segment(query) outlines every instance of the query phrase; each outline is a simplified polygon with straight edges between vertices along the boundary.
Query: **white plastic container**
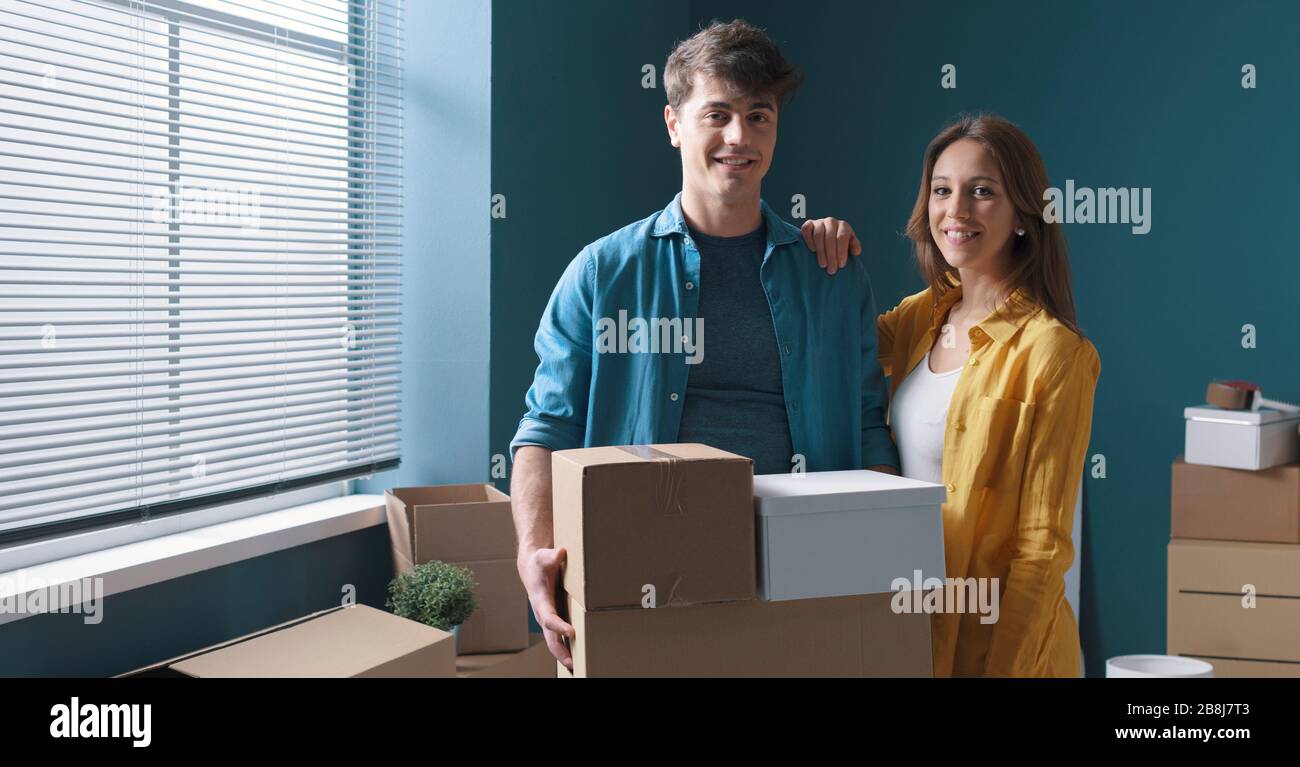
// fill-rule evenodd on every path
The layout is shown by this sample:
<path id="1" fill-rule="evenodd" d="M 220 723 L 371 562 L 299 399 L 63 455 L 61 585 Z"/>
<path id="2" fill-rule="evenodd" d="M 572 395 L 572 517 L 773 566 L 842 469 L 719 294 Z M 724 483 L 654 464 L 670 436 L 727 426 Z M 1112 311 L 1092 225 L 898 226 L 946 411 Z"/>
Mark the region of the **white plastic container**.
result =
<path id="1" fill-rule="evenodd" d="M 1209 405 L 1185 408 L 1186 428 L 1184 461 L 1188 463 L 1239 469 L 1258 470 L 1300 460 L 1300 434 L 1297 430 L 1300 414 L 1268 409 L 1253 411 L 1226 410 Z"/>
<path id="2" fill-rule="evenodd" d="M 864 470 L 754 476 L 758 561 L 759 599 L 773 601 L 894 592 L 893 583 L 898 577 L 912 581 L 918 569 L 922 578 L 945 578 L 944 542 L 941 509 L 947 493 L 941 485 Z"/>
<path id="3" fill-rule="evenodd" d="M 1129 655 L 1115 657 L 1108 660 L 1106 666 L 1106 678 L 1213 678 L 1213 666 L 1207 662 L 1187 657 L 1163 655 Z"/>

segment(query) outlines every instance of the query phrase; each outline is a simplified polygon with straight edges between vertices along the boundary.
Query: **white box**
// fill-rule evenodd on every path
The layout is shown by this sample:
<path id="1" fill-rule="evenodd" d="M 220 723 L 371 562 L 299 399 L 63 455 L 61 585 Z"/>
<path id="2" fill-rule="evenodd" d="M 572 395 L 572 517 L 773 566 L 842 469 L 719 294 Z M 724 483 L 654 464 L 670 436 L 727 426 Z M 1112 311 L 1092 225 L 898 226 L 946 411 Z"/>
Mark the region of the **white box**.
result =
<path id="1" fill-rule="evenodd" d="M 774 601 L 871 594 L 890 592 L 895 578 L 906 578 L 910 584 L 917 569 L 923 578 L 945 578 L 944 541 L 941 508 L 947 493 L 941 485 L 866 470 L 754 476 L 758 561 L 759 599 Z"/>
<path id="2" fill-rule="evenodd" d="M 1186 463 L 1238 469 L 1259 470 L 1300 460 L 1300 434 L 1297 430 L 1300 414 L 1267 409 L 1256 411 L 1228 410 L 1209 405 L 1185 408 L 1186 428 L 1184 459 Z"/>

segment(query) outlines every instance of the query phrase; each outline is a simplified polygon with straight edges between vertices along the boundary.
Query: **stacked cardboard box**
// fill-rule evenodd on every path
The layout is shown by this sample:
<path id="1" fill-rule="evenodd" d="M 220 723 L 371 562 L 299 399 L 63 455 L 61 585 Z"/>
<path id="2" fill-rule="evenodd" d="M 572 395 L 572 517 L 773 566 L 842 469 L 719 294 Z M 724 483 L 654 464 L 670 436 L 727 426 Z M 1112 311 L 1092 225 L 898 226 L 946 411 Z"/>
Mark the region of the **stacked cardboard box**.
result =
<path id="1" fill-rule="evenodd" d="M 528 648 L 528 602 L 516 568 L 516 542 L 509 497 L 488 483 L 392 489 L 385 495 L 395 574 L 407 571 L 415 565 L 437 560 L 467 568 L 473 574 L 479 607 L 460 628 L 458 645 L 460 654 L 513 652 Z"/>
<path id="2" fill-rule="evenodd" d="M 1213 664 L 1218 677 L 1300 677 L 1300 545 L 1183 539 L 1173 539 L 1168 547 L 1168 654 L 1195 657 Z"/>
<path id="3" fill-rule="evenodd" d="M 1168 548 L 1168 654 L 1196 657 L 1214 665 L 1216 676 L 1300 676 L 1300 523 L 1300 463 L 1294 462 L 1294 419 L 1289 419 L 1284 430 L 1276 428 L 1277 414 L 1240 424 L 1221 413 L 1217 422 L 1205 408 L 1188 408 L 1187 458 L 1180 457 L 1173 462 L 1171 480 L 1171 541 Z"/>
<path id="4" fill-rule="evenodd" d="M 894 614 L 888 593 L 768 602 L 756 599 L 757 544 L 751 460 L 703 445 L 682 444 L 632 447 L 602 447 L 553 453 L 554 544 L 567 550 L 562 612 L 575 629 L 572 671 L 557 665 L 558 676 L 928 676 L 932 670 L 928 615 Z"/>

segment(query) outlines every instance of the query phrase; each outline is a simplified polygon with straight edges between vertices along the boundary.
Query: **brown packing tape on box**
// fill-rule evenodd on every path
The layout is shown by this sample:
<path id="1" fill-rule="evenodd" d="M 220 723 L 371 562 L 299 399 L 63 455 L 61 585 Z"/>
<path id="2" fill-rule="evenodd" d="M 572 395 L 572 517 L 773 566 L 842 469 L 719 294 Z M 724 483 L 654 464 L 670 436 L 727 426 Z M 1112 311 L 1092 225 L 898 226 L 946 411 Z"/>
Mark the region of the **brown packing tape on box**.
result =
<path id="1" fill-rule="evenodd" d="M 528 597 L 519 578 L 516 560 L 512 558 L 481 562 L 458 562 L 453 564 L 470 570 L 475 580 L 475 593 L 480 607 L 460 626 L 458 647 L 460 654 L 508 652 L 528 647 Z"/>
<path id="2" fill-rule="evenodd" d="M 516 557 L 516 541 L 509 496 L 489 484 L 462 484 L 391 489 L 385 493 L 386 509 L 393 556 L 395 574 L 407 571 L 415 565 L 437 560 L 445 562 L 472 561 L 512 558 Z"/>
<path id="3" fill-rule="evenodd" d="M 556 663 L 559 677 L 927 677 L 932 674 L 931 617 L 924 613 L 895 614 L 891 606 L 895 593 L 774 602 L 754 601 L 656 609 L 586 611 L 569 595 L 566 599 L 567 613 L 577 635 L 572 644 L 573 672 Z"/>
<path id="4" fill-rule="evenodd" d="M 527 648 L 518 652 L 470 655 L 462 655 L 457 658 L 457 676 L 463 678 L 556 678 L 555 662 L 541 634 L 529 634 L 529 644 Z"/>
<path id="5" fill-rule="evenodd" d="M 1300 545 L 1175 539 L 1168 546 L 1167 653 L 1205 658 L 1217 666 L 1220 661 L 1251 663 L 1251 672 L 1263 674 L 1271 669 L 1285 673 L 1300 662 Z"/>
<path id="6" fill-rule="evenodd" d="M 1180 456 L 1171 467 L 1171 537 L 1287 543 L 1300 543 L 1300 464 L 1286 464 L 1259 471 L 1232 469 L 1186 463 Z"/>
<path id="7" fill-rule="evenodd" d="M 675 444 L 630 447 L 604 447 L 557 451 L 552 456 L 555 547 L 567 549 L 563 588 L 589 610 L 638 608 L 651 601 L 658 608 L 754 599 L 756 590 L 752 460 L 703 445 Z"/>

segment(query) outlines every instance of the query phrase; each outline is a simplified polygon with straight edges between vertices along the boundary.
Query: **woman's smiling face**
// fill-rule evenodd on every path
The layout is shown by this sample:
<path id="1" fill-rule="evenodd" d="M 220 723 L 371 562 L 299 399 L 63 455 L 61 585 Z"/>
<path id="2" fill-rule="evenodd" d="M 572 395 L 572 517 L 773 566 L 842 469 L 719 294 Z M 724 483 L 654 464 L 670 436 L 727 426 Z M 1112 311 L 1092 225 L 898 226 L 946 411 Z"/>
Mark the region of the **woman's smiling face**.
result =
<path id="1" fill-rule="evenodd" d="M 1017 213 L 1005 189 L 998 165 L 989 150 L 978 141 L 964 137 L 952 143 L 939 155 L 932 172 L 928 207 L 931 234 L 948 264 L 955 268 L 970 269 L 996 276 L 1004 275 L 1009 259 Z"/>

